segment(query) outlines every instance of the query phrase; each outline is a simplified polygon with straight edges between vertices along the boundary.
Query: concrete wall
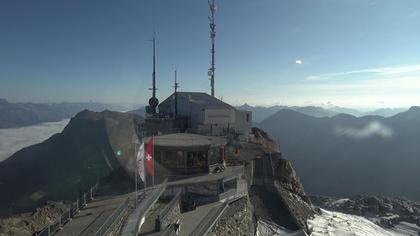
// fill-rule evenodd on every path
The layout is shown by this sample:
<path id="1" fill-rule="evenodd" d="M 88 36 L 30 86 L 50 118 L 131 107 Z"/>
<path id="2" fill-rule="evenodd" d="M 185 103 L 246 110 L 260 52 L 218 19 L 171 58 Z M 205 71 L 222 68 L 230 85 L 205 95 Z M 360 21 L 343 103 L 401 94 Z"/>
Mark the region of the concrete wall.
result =
<path id="1" fill-rule="evenodd" d="M 221 107 L 209 108 L 205 106 L 207 105 L 202 103 L 191 101 L 188 97 L 182 96 L 178 96 L 178 115 L 188 117 L 188 126 L 193 130 L 199 132 L 204 132 L 208 133 L 208 131 L 212 130 L 216 133 L 220 133 L 225 128 L 232 127 L 235 122 L 235 109 L 231 108 L 227 108 Z M 174 99 L 172 95 L 170 98 L 169 98 L 159 105 L 160 112 L 166 113 L 167 114 L 174 113 Z"/>
<path id="2" fill-rule="evenodd" d="M 247 139 L 248 135 L 251 131 L 252 125 L 252 111 L 236 110 L 234 126 L 236 132 L 240 134 L 240 138 L 243 140 Z"/>
<path id="3" fill-rule="evenodd" d="M 204 125 L 215 124 L 225 124 L 225 125 L 229 124 L 233 124 L 235 121 L 235 110 L 231 109 L 205 109 L 204 112 L 204 118 L 203 123 Z"/>

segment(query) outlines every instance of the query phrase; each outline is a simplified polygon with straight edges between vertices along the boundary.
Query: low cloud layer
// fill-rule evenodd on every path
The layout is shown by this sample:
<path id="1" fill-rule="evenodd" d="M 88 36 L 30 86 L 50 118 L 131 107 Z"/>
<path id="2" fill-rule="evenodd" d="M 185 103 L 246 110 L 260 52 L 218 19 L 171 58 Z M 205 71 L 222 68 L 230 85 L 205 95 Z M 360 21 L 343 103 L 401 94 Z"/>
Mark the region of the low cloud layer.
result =
<path id="1" fill-rule="evenodd" d="M 393 130 L 389 127 L 383 124 L 378 121 L 372 121 L 366 125 L 362 128 L 347 127 L 343 126 L 339 126 L 334 129 L 335 134 L 339 136 L 343 136 L 356 139 L 364 139 L 376 136 L 383 138 L 391 138 L 393 135 Z"/>
<path id="2" fill-rule="evenodd" d="M 0 129 L 0 161 L 4 160 L 13 154 L 17 151 L 25 147 L 42 142 L 52 136 L 53 134 L 61 132 L 68 123 L 70 119 L 68 119 L 58 122 L 50 122 L 32 126 L 17 128 L 4 129 Z"/>

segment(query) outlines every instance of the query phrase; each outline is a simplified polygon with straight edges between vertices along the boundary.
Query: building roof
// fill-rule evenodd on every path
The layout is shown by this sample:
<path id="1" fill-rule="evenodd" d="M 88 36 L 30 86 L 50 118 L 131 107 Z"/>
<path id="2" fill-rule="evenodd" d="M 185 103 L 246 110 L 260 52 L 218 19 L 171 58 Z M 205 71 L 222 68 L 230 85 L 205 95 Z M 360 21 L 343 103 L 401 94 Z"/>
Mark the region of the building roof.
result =
<path id="1" fill-rule="evenodd" d="M 213 97 L 206 93 L 202 92 L 177 92 L 179 100 L 184 99 L 188 99 L 190 102 L 201 105 L 206 108 L 219 108 L 234 109 L 234 107 L 214 97 Z M 162 103 L 170 102 L 173 103 L 174 101 L 174 92 L 173 94 L 163 101 Z"/>
<path id="2" fill-rule="evenodd" d="M 176 133 L 172 134 L 157 136 L 154 137 L 156 146 L 175 147 L 187 147 L 208 146 L 220 146 L 226 144 L 226 139 L 221 137 L 207 136 L 200 135 L 187 133 Z"/>

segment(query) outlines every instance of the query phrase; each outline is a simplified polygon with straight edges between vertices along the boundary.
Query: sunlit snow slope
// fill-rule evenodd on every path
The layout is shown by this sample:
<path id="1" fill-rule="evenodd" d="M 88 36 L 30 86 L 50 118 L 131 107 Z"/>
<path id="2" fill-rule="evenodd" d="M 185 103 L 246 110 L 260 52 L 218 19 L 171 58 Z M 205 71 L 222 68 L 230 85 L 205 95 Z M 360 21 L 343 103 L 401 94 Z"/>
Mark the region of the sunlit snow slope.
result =
<path id="1" fill-rule="evenodd" d="M 408 235 L 417 235 L 420 228 L 416 226 L 411 224 L 403 223 L 392 229 L 385 229 L 375 224 L 371 221 L 363 217 L 341 213 L 336 212 L 332 212 L 321 209 L 321 215 L 316 215 L 314 219 L 308 221 L 309 226 L 312 230 L 312 234 L 310 235 L 317 236 L 334 235 L 338 236 L 355 235 L 364 236 L 383 235 L 387 236 Z"/>

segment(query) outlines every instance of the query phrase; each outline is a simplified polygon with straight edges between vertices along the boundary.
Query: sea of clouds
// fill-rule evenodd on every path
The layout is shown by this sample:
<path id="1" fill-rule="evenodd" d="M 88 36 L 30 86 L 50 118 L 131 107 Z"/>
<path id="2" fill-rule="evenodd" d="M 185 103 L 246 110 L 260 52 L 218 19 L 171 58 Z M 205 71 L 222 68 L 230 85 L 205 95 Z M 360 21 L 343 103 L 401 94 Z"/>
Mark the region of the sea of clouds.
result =
<path id="1" fill-rule="evenodd" d="M 0 161 L 5 160 L 17 151 L 25 147 L 42 142 L 52 136 L 53 134 L 61 132 L 64 128 L 69 122 L 69 119 L 67 119 L 57 122 L 49 122 L 43 123 L 36 125 L 24 127 L 3 129 L 0 129 Z"/>

